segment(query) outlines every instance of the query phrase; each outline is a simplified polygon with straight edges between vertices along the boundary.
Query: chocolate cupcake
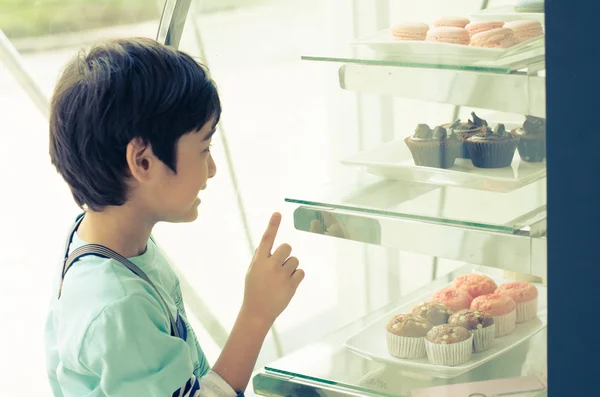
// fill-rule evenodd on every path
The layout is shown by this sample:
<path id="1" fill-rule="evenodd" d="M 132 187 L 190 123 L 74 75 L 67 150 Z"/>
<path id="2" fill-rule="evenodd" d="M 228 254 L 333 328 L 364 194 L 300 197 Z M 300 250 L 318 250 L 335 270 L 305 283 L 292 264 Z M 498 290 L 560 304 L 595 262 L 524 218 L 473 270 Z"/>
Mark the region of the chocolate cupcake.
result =
<path id="1" fill-rule="evenodd" d="M 529 162 L 540 162 L 544 160 L 546 156 L 546 121 L 545 119 L 527 115 L 522 127 L 512 131 L 513 135 L 519 138 L 518 149 L 519 154 L 522 160 Z"/>
<path id="2" fill-rule="evenodd" d="M 425 343 L 428 360 L 434 365 L 454 366 L 462 364 L 470 360 L 472 353 L 473 335 L 464 327 L 445 324 L 433 327 L 427 334 Z"/>
<path id="3" fill-rule="evenodd" d="M 470 331 L 473 335 L 473 349 L 476 353 L 485 351 L 489 349 L 493 343 L 495 335 L 495 325 L 493 316 L 486 312 L 478 310 L 465 309 L 451 315 L 447 324 L 454 326 L 461 326 Z"/>
<path id="4" fill-rule="evenodd" d="M 440 168 L 449 168 L 453 166 L 456 158 L 459 154 L 461 142 L 454 134 L 449 134 L 445 128 L 440 126 L 435 127 L 433 130 L 426 124 L 418 124 L 413 135 L 405 138 L 405 142 L 411 152 L 416 165 Z"/>
<path id="5" fill-rule="evenodd" d="M 475 134 L 466 140 L 467 148 L 469 151 L 473 165 L 479 168 L 501 168 L 510 166 L 519 140 L 519 138 L 506 131 L 503 124 L 497 124 L 493 131 L 486 126 L 483 126 L 481 132 Z"/>
<path id="6" fill-rule="evenodd" d="M 442 125 L 444 127 L 450 130 L 461 142 L 461 148 L 458 157 L 461 158 L 470 159 L 470 155 L 466 146 L 465 142 L 468 138 L 481 131 L 482 126 L 488 126 L 487 121 L 478 117 L 475 112 L 471 112 L 472 120 L 470 119 L 466 122 L 461 122 L 460 119 L 451 124 L 450 123 Z"/>
<path id="7" fill-rule="evenodd" d="M 453 311 L 449 309 L 444 304 L 437 302 L 425 302 L 418 305 L 413 308 L 412 313 L 426 319 L 430 323 L 433 325 L 437 325 L 446 324 L 449 318 Z"/>
<path id="8" fill-rule="evenodd" d="M 411 314 L 400 314 L 392 317 L 386 326 L 387 334 L 386 340 L 389 353 L 394 356 L 401 358 L 407 358 L 411 359 L 424 357 L 426 354 L 424 341 L 427 333 L 432 328 L 432 324 L 422 317 Z"/>

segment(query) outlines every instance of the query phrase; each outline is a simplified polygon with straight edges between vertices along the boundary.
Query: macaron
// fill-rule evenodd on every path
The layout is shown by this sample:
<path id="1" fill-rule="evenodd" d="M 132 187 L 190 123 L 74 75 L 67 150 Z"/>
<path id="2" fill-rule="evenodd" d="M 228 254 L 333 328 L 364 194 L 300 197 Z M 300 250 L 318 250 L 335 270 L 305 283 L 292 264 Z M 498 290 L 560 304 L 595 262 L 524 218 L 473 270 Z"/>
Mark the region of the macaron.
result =
<path id="1" fill-rule="evenodd" d="M 503 21 L 475 21 L 471 22 L 465 27 L 471 36 L 475 35 L 475 34 L 490 30 L 501 28 L 505 25 Z"/>
<path id="2" fill-rule="evenodd" d="M 503 27 L 509 28 L 513 31 L 518 42 L 522 42 L 530 39 L 535 37 L 544 35 L 544 31 L 540 22 L 533 20 L 517 20 L 515 21 L 507 22 Z"/>
<path id="3" fill-rule="evenodd" d="M 470 22 L 469 19 L 462 17 L 440 17 L 433 21 L 432 26 L 435 27 L 455 27 L 464 28 Z"/>
<path id="4" fill-rule="evenodd" d="M 499 28 L 475 34 L 471 37 L 471 41 L 470 45 L 472 46 L 490 48 L 508 48 L 516 44 L 517 44 L 517 40 L 512 29 L 508 28 Z"/>
<path id="5" fill-rule="evenodd" d="M 393 38 L 400 40 L 406 40 L 421 41 L 425 40 L 428 29 L 429 31 L 429 26 L 426 24 L 418 22 L 407 22 L 398 24 L 390 28 L 390 32 Z"/>
<path id="6" fill-rule="evenodd" d="M 426 37 L 426 41 L 447 43 L 454 44 L 468 45 L 470 40 L 470 36 L 466 29 L 457 27 L 438 27 L 428 30 Z"/>

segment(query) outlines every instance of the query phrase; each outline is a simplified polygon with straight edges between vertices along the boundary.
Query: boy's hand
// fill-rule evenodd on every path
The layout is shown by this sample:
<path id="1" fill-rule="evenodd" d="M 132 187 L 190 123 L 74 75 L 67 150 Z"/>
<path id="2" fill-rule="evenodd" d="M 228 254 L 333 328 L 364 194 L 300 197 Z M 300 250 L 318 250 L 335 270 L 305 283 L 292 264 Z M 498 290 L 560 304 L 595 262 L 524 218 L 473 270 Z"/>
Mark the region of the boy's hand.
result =
<path id="1" fill-rule="evenodd" d="M 304 277 L 304 271 L 298 268 L 299 262 L 296 257 L 290 257 L 292 249 L 289 244 L 282 244 L 275 251 L 271 253 L 281 220 L 281 214 L 275 212 L 271 218 L 269 224 L 255 253 L 246 276 L 244 299 L 242 310 L 248 315 L 255 319 L 270 325 L 288 305 L 298 286 Z"/>

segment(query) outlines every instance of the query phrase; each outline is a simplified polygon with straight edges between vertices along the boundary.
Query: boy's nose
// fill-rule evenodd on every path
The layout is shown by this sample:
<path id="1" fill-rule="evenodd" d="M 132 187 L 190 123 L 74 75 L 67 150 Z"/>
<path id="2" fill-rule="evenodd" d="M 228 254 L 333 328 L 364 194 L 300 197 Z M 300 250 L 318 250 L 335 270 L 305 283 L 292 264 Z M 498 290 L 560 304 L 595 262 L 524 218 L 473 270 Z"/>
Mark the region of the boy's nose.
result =
<path id="1" fill-rule="evenodd" d="M 215 163 L 213 158 L 211 154 L 209 158 L 209 162 L 208 166 L 209 170 L 208 178 L 213 178 L 216 174 L 217 170 L 216 163 Z"/>

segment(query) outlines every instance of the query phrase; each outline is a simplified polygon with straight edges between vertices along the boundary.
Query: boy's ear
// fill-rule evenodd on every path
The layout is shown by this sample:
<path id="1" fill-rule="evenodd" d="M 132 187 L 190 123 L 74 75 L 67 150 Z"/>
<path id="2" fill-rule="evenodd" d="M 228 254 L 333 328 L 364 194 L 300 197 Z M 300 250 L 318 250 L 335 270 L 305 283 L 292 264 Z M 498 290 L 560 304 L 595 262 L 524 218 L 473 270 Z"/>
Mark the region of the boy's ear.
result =
<path id="1" fill-rule="evenodd" d="M 152 168 L 155 164 L 154 163 L 155 158 L 150 144 L 144 143 L 142 139 L 138 137 L 136 137 L 129 142 L 126 149 L 126 158 L 132 177 L 141 183 L 149 180 Z"/>

